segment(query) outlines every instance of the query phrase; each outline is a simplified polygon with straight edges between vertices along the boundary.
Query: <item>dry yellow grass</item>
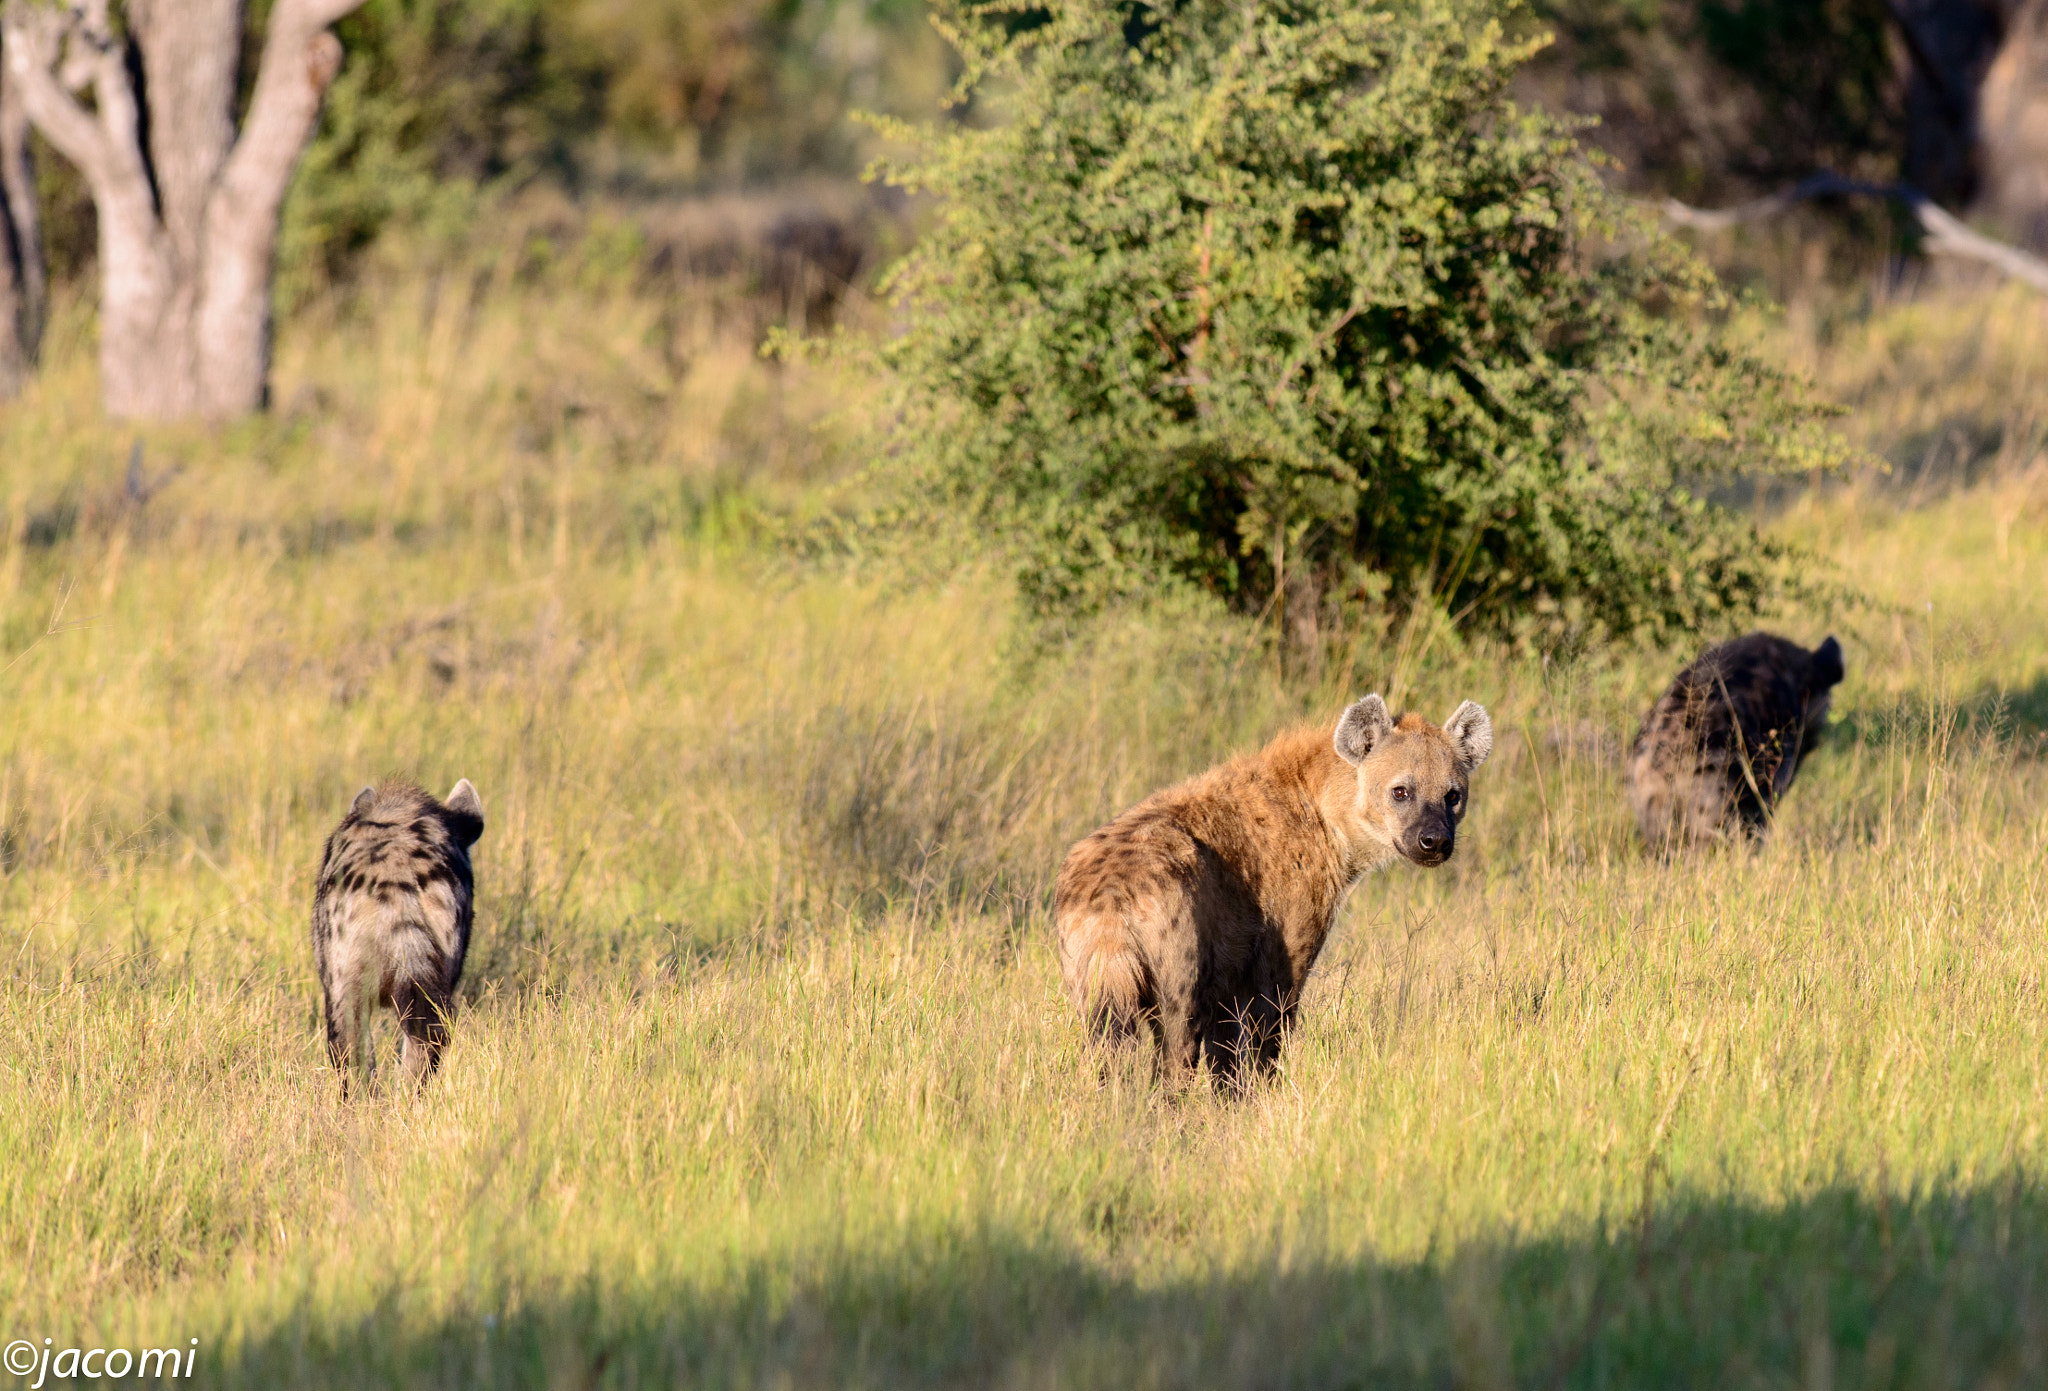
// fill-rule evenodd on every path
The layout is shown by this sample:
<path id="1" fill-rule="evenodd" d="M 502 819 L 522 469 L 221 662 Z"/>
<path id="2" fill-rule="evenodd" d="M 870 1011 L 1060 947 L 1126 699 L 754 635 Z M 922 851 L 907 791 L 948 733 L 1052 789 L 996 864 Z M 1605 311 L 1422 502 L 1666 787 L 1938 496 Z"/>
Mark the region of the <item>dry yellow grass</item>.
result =
<path id="1" fill-rule="evenodd" d="M 768 366 L 618 275 L 569 265 L 537 279 L 392 283 L 361 311 L 291 324 L 280 356 L 278 417 L 223 434 L 152 433 L 142 448 L 146 503 L 125 495 L 130 436 L 100 421 L 74 315 L 35 394 L 0 413 L 9 523 L 0 562 L 0 1167 L 0 1339 L 126 1348 L 200 1343 L 196 1380 L 232 1385 L 1304 1385 L 2041 1384 L 2048 1338 L 2048 1008 L 2040 725 L 2048 716 L 2048 491 L 2020 464 L 1980 487 L 1914 499 L 1878 484 L 1806 497 L 1777 518 L 1882 602 L 1831 616 L 1850 653 L 1839 722 L 1764 850 L 1660 863 L 1634 845 L 1619 795 L 1620 748 L 1672 659 L 1632 652 L 1565 667 L 1474 646 L 1361 636 L 1347 677 L 1284 681 L 1240 631 L 1191 617 L 1122 620 L 1049 655 L 1017 644 L 1007 594 L 986 576 L 928 590 L 793 568 L 754 541 L 761 518 L 834 469 L 829 382 Z M 1055 989 L 1044 894 L 1066 842 L 1147 790 L 1360 690 L 1394 684 L 1439 714 L 1469 694 L 1492 708 L 1501 737 L 1452 866 L 1371 880 L 1318 975 L 1282 1075 L 1245 1102 L 1161 1089 L 1094 1056 Z M 477 939 L 450 1064 L 426 1096 L 341 1105 L 320 1053 L 304 914 L 320 840 L 360 784 L 387 771 L 477 782 L 486 802 Z M 1973 395 L 1980 368 L 1937 338 L 2026 357 L 2032 306 L 2000 300 L 1839 327 L 1830 369 L 1934 355 L 1870 390 L 1851 424 L 1878 446 L 1909 421 L 1966 418 L 2017 431 L 2038 389 Z"/>

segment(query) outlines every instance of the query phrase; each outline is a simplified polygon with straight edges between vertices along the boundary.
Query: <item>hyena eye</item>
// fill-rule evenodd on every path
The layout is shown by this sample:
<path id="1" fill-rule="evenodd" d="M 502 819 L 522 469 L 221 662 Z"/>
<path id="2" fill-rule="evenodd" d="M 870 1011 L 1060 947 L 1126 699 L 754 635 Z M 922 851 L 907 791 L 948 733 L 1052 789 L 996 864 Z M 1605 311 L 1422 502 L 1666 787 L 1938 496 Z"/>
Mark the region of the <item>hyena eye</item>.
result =
<path id="1" fill-rule="evenodd" d="M 1394 802 L 1406 802 L 1409 798 L 1410 794 L 1408 788 L 1397 786 L 1392 789 L 1391 795 Z"/>
<path id="2" fill-rule="evenodd" d="M 1446 804 L 1451 808 L 1455 809 L 1461 801 L 1461 793 L 1455 789 L 1451 789 L 1446 796 Z"/>

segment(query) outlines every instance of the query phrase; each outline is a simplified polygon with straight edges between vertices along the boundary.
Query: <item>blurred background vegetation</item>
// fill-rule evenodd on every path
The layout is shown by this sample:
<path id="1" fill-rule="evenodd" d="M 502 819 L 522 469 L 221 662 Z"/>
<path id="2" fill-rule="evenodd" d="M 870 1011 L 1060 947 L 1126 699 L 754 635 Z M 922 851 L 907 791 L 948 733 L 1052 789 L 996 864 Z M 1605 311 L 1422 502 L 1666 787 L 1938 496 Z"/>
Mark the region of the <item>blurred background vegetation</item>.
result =
<path id="1" fill-rule="evenodd" d="M 445 245 L 487 230 L 484 212 L 507 198 L 544 192 L 649 205 L 691 194 L 724 193 L 799 180 L 853 180 L 871 151 L 871 136 L 847 117 L 854 108 L 921 117 L 935 113 L 953 75 L 948 51 L 917 0 L 370 0 L 336 26 L 347 56 L 289 200 L 278 259 L 285 311 L 354 275 L 380 238 L 397 232 L 416 255 L 422 238 Z M 88 270 L 95 252 L 91 204 L 78 173 L 37 138 L 52 277 L 74 281 Z M 254 72 L 265 4 L 258 0 L 248 32 L 245 79 Z"/>
<path id="2" fill-rule="evenodd" d="M 1912 180 L 1952 207 L 1967 203 L 1975 191 L 1963 157 L 1951 148 L 1968 142 L 1968 131 L 1943 131 L 1940 111 L 1931 113 L 1899 23 L 1884 0 L 1533 0 L 1524 22 L 1554 35 L 1553 45 L 1521 74 L 1525 100 L 1597 120 L 1581 137 L 1612 157 L 1616 185 L 1638 195 L 1670 196 L 1695 205 L 1723 206 L 1772 192 L 1822 169 L 1873 182 Z M 1886 203 L 1833 203 L 1750 228 L 1710 249 L 1723 276 L 1764 289 L 1779 301 L 1807 300 L 1861 286 L 1874 272 L 1895 279 L 1909 269 L 1906 222 Z"/>
<path id="3" fill-rule="evenodd" d="M 858 244 L 829 248 L 842 271 L 857 252 L 864 268 L 893 220 L 875 218 L 875 200 L 824 196 L 819 183 L 851 183 L 878 148 L 878 137 L 850 117 L 857 109 L 918 120 L 960 118 L 941 109 L 958 64 L 919 0 L 371 0 L 337 26 L 348 55 L 290 199 L 279 261 L 286 312 L 329 285 L 346 284 L 382 236 L 404 233 L 406 255 L 476 234 L 486 206 L 542 191 L 647 208 L 690 196 L 808 185 L 808 220 Z M 1972 194 L 1968 172 L 1933 147 L 1906 44 L 1885 0 L 1531 0 L 1517 22 L 1556 40 L 1519 78 L 1523 101 L 1599 118 L 1585 139 L 1613 155 L 1620 187 L 1711 204 L 1752 196 L 1824 167 L 1857 178 L 1911 177 L 1953 205 Z M 1865 274 L 1905 249 L 1886 207 L 1823 208 L 1746 236 L 1722 268 L 1764 276 L 1782 299 L 1828 265 L 1837 283 Z M 45 148 L 39 161 L 54 278 L 76 279 L 93 258 L 92 207 L 74 170 Z M 740 239 L 812 240 L 769 216 L 740 229 Z"/>
<path id="4" fill-rule="evenodd" d="M 519 399 L 515 449 L 544 455 L 601 433 L 620 467 L 671 467 L 694 496 L 744 497 L 778 528 L 795 515 L 858 512 L 873 452 L 861 419 L 885 408 L 862 392 L 818 394 L 758 350 L 777 329 L 901 328 L 871 296 L 878 274 L 932 222 L 931 205 L 860 175 L 880 157 L 906 154 L 887 123 L 994 125 L 1002 91 L 958 87 L 962 63 L 925 0 L 369 0 L 337 26 L 347 54 L 287 203 L 278 257 L 280 337 L 384 334 L 391 305 L 418 297 L 424 333 L 450 303 L 469 305 L 448 331 L 470 335 L 488 297 L 512 291 L 508 322 L 540 319 L 539 298 L 566 293 L 632 302 L 637 338 L 631 366 L 503 386 Z M 1988 228 L 2026 241 L 1985 198 L 1989 123 L 1951 122 L 1949 78 L 1993 90 L 1987 73 L 2020 49 L 2040 0 L 1984 8 L 1970 0 L 1533 0 L 1505 7 L 1511 39 L 1549 38 L 1512 76 L 1514 100 L 1555 113 L 1601 154 L 1601 176 L 1625 196 L 1723 206 L 1781 188 L 1821 168 L 1874 183 L 1909 179 Z M 1919 258 L 1908 218 L 1880 200 L 1827 200 L 1721 234 L 1685 234 L 1726 282 L 1785 307 L 1784 334 L 1763 310 L 1736 313 L 1737 334 L 1765 335 L 1762 357 L 1810 369 L 1842 346 L 1879 342 L 1921 287 L 1962 292 L 1956 315 L 1927 310 L 1960 352 L 1978 312 L 1962 302 L 1995 286 L 1988 272 Z M 2024 467 L 2042 439 L 2031 408 L 1957 398 L 1900 433 L 1849 432 L 1869 462 L 1913 487 L 1934 475 L 1973 479 L 2001 460 Z M 87 342 L 94 242 L 93 209 L 72 167 L 46 147 L 38 152 L 47 245 L 60 300 L 57 351 Z M 339 370 L 278 383 L 282 422 L 319 420 L 351 391 Z M 1753 478 L 1715 485 L 1709 496 L 1744 510 L 1805 486 Z M 254 0 L 247 74 L 269 0 Z M 1859 381 L 1892 377 L 1857 348 Z M 1003 22 L 1028 27 L 1043 14 L 1018 7 Z M 1950 391 L 1968 374 L 1935 372 Z"/>

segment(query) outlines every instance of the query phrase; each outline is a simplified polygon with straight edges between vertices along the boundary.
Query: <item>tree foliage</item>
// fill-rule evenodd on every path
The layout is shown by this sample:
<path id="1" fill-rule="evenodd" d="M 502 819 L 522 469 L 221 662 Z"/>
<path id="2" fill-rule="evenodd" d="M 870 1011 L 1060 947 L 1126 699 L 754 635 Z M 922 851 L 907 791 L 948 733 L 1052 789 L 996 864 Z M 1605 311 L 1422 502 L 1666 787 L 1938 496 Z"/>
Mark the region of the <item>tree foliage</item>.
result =
<path id="1" fill-rule="evenodd" d="M 879 349 L 897 384 L 893 456 L 932 514 L 965 515 L 1012 558 L 1027 596 L 1050 615 L 1182 587 L 1253 612 L 1278 604 L 1312 620 L 1388 597 L 1425 599 L 1493 630 L 1618 633 L 1719 626 L 1769 605 L 1796 576 L 1788 556 L 1692 486 L 1739 471 L 1823 468 L 1840 453 L 1802 387 L 1701 327 L 1721 301 L 1709 271 L 1608 192 L 1568 122 L 1517 107 L 1507 85 L 1538 44 L 1505 38 L 1501 5 L 1480 0 L 1198 0 L 1139 10 L 1101 0 L 1060 0 L 1041 8 L 954 11 L 947 28 L 966 59 L 962 95 L 999 96 L 1004 119 L 988 128 L 892 129 L 919 151 L 887 176 L 938 197 L 943 216 L 886 280 L 906 327 Z"/>
<path id="2" fill-rule="evenodd" d="M 943 45 L 925 24 L 919 0 L 368 0 L 338 30 L 348 54 L 288 212 L 284 243 L 288 272 L 310 287 L 333 275 L 389 225 L 465 228 L 476 215 L 478 189 L 546 178 L 572 189 L 610 185 L 630 193 L 674 193 L 802 174 L 853 174 L 867 156 L 847 109 L 856 103 L 894 111 L 930 108 L 951 78 Z"/>

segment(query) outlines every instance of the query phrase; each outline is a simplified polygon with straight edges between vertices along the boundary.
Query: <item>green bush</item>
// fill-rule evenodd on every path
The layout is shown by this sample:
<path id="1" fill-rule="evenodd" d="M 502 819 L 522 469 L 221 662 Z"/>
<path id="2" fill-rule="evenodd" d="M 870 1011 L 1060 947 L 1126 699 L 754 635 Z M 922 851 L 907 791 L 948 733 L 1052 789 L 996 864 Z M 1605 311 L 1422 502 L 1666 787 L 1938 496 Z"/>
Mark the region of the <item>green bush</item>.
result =
<path id="1" fill-rule="evenodd" d="M 1737 471 L 1828 467 L 1842 452 L 1803 387 L 1702 327 L 1724 305 L 1709 271 L 1608 191 L 1566 121 L 1516 108 L 1507 86 L 1537 44 L 1505 39 L 1497 2 L 1191 1 L 1153 9 L 1095 0 L 1057 0 L 1045 7 L 956 10 L 945 24 L 967 63 L 959 95 L 988 101 L 999 119 L 984 128 L 888 129 L 920 151 L 886 177 L 939 197 L 942 217 L 885 281 L 904 328 L 878 348 L 897 389 L 891 454 L 923 518 L 966 518 L 1013 560 L 1027 597 L 1054 618 L 1182 587 L 1251 612 L 1288 611 L 1297 632 L 1390 598 L 1428 601 L 1477 626 L 1542 638 L 1726 626 L 1799 585 L 1798 559 L 1700 496 L 1697 485 Z"/>

